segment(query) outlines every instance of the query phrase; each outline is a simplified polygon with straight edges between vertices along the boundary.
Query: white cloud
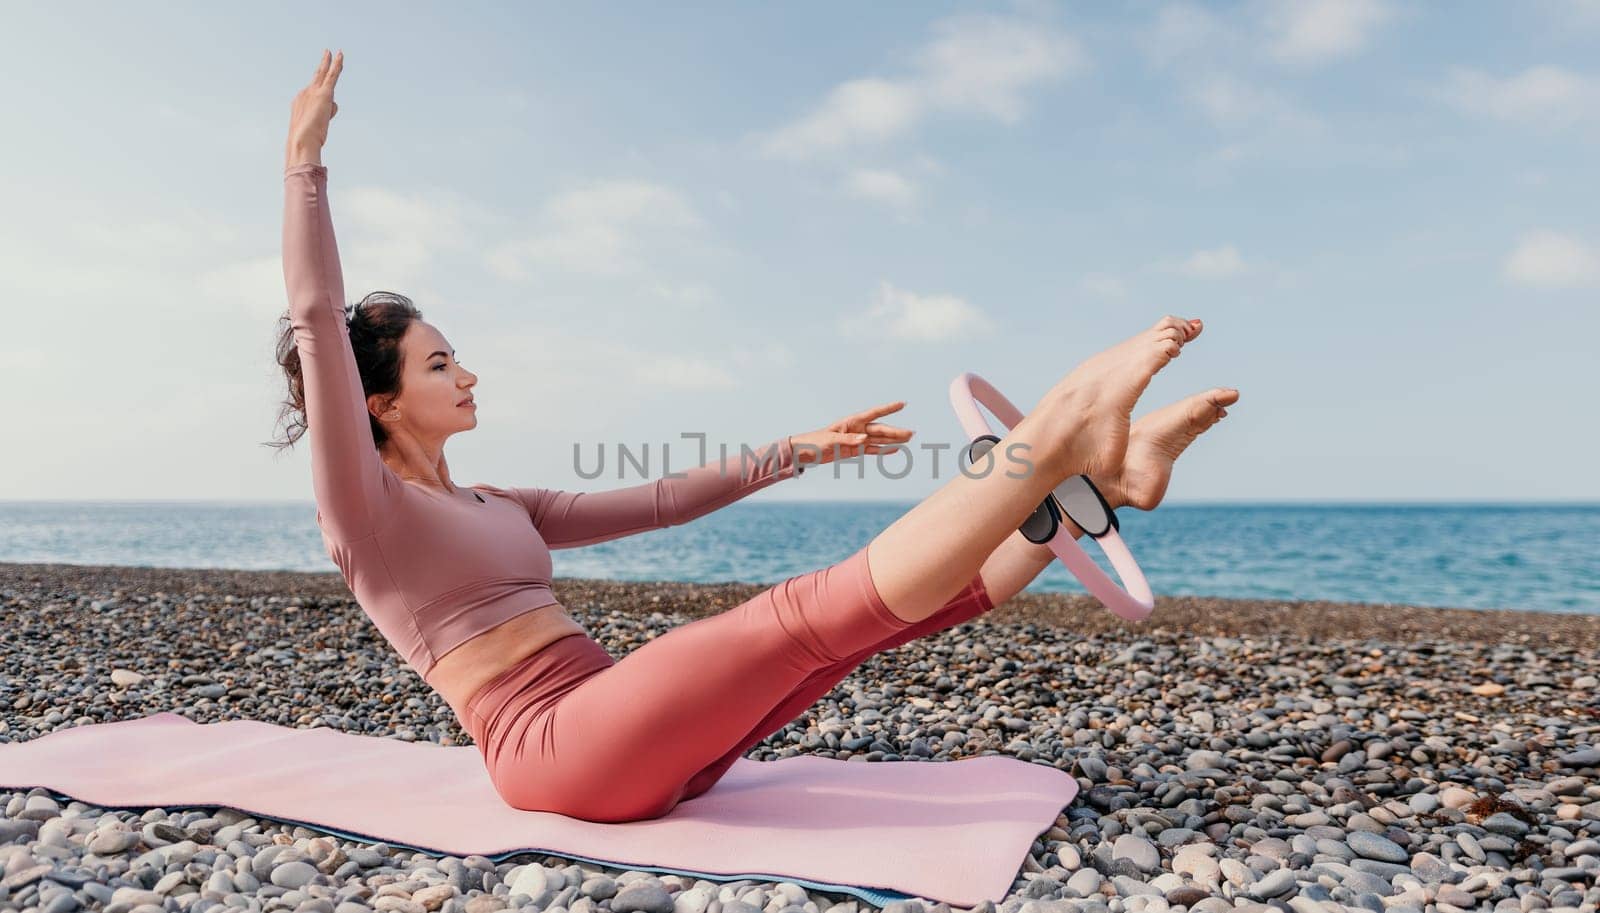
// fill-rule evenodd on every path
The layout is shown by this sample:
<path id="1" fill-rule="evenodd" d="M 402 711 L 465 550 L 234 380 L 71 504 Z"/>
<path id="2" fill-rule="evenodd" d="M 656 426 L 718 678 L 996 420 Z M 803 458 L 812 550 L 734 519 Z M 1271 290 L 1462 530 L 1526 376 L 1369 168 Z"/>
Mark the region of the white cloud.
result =
<path id="1" fill-rule="evenodd" d="M 640 383 L 686 390 L 707 390 L 734 389 L 737 385 L 734 378 L 727 370 L 707 359 L 673 353 L 658 353 L 636 353 L 630 370 Z"/>
<path id="2" fill-rule="evenodd" d="M 172 217 L 152 219 L 144 218 L 130 223 L 108 218 L 87 220 L 68 226 L 68 230 L 75 239 L 71 244 L 75 249 L 82 250 L 82 245 L 90 245 L 105 254 L 146 258 L 171 258 L 188 256 L 201 249 L 214 249 L 238 241 L 238 234 L 234 226 L 227 221 L 187 207 Z"/>
<path id="3" fill-rule="evenodd" d="M 909 132 L 923 117 L 940 112 L 972 114 L 1008 123 L 1018 122 L 1025 110 L 1024 93 L 1040 84 L 1056 80 L 1083 64 L 1083 54 L 1073 36 L 1037 21 L 989 15 L 962 15 L 934 23 L 934 38 L 916 54 L 912 72 L 900 78 L 867 77 L 849 80 L 834 87 L 812 112 L 759 138 L 762 151 L 777 158 L 803 159 L 850 146 L 885 142 Z"/>
<path id="4" fill-rule="evenodd" d="M 1552 288 L 1600 285 L 1600 250 L 1580 239 L 1547 230 L 1538 230 L 1525 235 L 1504 263 L 1504 276 L 1520 284 Z"/>
<path id="5" fill-rule="evenodd" d="M 421 276 L 439 250 L 466 247 L 465 205 L 453 198 L 429 199 L 415 193 L 401 193 L 373 186 L 355 186 L 341 195 L 339 219 L 346 229 L 343 233 L 350 260 L 358 264 L 398 276 L 397 283 L 408 283 Z"/>
<path id="6" fill-rule="evenodd" d="M 921 52 L 920 88 L 934 108 L 985 114 L 1006 123 L 1016 123 L 1024 113 L 1023 92 L 1034 85 L 1061 77 L 1083 64 L 1083 54 L 1073 37 L 1033 21 L 987 16 L 970 16 L 943 20 L 933 25 L 938 37 Z"/>
<path id="7" fill-rule="evenodd" d="M 16 398 L 12 419 L 61 443 L 50 451 L 22 452 L 16 497 L 37 497 L 55 490 L 62 496 L 112 497 L 111 490 L 131 483 L 139 496 L 166 497 L 179 490 L 224 492 L 237 483 L 239 461 L 273 434 L 272 421 L 284 381 L 272 358 L 276 316 L 287 307 L 279 256 L 250 256 L 276 241 L 275 228 L 262 233 L 240 227 L 237 213 L 135 199 L 76 200 L 58 184 L 58 202 L 14 208 L 15 218 L 0 226 L 0 300 L 27 303 L 7 313 L 7 335 L 0 343 L 0 386 L 20 391 L 48 376 L 49 396 Z M 85 493 L 73 480 L 116 453 L 116 479 Z M 183 458 L 175 461 L 168 449 L 148 447 L 152 427 L 186 444 Z M 62 331 L 92 325 L 92 334 Z"/>
<path id="8" fill-rule="evenodd" d="M 1557 26 L 1564 28 L 1578 27 L 1586 29 L 1600 24 L 1600 0 L 1545 0 L 1542 4 Z"/>
<path id="9" fill-rule="evenodd" d="M 785 344 L 779 342 L 767 344 L 758 351 L 741 347 L 731 353 L 733 364 L 742 371 L 760 371 L 776 368 L 790 368 L 796 363 L 794 354 Z"/>
<path id="10" fill-rule="evenodd" d="M 1313 65 L 1358 53 L 1368 45 L 1379 28 L 1393 17 L 1393 12 L 1383 0 L 1276 0 L 1267 9 L 1263 22 L 1270 36 L 1269 53 L 1280 62 L 1295 65 Z"/>
<path id="11" fill-rule="evenodd" d="M 533 267 L 595 275 L 620 275 L 640 271 L 653 244 L 702 227 L 704 223 L 688 200 L 673 188 L 638 180 L 604 180 L 558 195 L 542 208 L 539 228 L 531 235 L 499 244 L 486 255 L 492 271 L 506 279 L 528 279 Z"/>
<path id="12" fill-rule="evenodd" d="M 1369 46 L 1380 29 L 1396 17 L 1389 0 L 1259 0 L 1222 13 L 1185 0 L 1162 5 L 1149 29 L 1138 38 L 1146 57 L 1159 66 L 1184 61 L 1212 66 L 1236 66 L 1248 56 L 1291 66 L 1311 66 L 1359 53 Z"/>
<path id="13" fill-rule="evenodd" d="M 916 201 L 917 189 L 915 185 L 897 172 L 877 169 L 857 169 L 850 174 L 847 180 L 847 188 L 851 194 L 863 198 L 886 203 L 899 207 L 908 207 Z"/>
<path id="14" fill-rule="evenodd" d="M 584 335 L 556 325 L 524 326 L 512 331 L 489 334 L 475 343 L 485 354 L 477 360 L 484 390 L 481 402 L 510 417 L 524 419 L 546 413 L 558 403 L 567 411 L 592 412 L 593 403 L 632 398 L 663 390 L 727 390 L 738 386 L 733 371 L 719 359 L 675 350 L 643 348 L 613 336 Z M 491 364 L 505 368 L 531 364 L 540 365 L 538 384 L 525 384 L 513 373 L 502 380 L 486 369 Z"/>
<path id="15" fill-rule="evenodd" d="M 941 175 L 947 173 L 947 167 L 938 159 L 924 152 L 918 152 L 912 156 L 911 165 L 913 169 L 925 175 Z"/>
<path id="16" fill-rule="evenodd" d="M 1196 251 L 1187 258 L 1171 267 L 1175 271 L 1193 278 L 1211 280 L 1231 278 L 1239 275 L 1247 271 L 1247 266 L 1236 248 L 1229 244 L 1216 248 Z"/>
<path id="17" fill-rule="evenodd" d="M 1138 39 L 1147 60 L 1170 74 L 1174 90 L 1189 108 L 1226 135 L 1217 139 L 1219 144 L 1196 164 L 1231 166 L 1250 158 L 1293 159 L 1306 155 L 1308 142 L 1325 149 L 1326 128 L 1319 117 L 1305 109 L 1273 81 L 1248 72 L 1257 58 L 1272 56 L 1261 30 L 1263 21 L 1277 29 L 1289 29 L 1286 18 L 1294 9 L 1257 3 L 1223 11 L 1184 1 L 1162 5 L 1151 24 Z"/>
<path id="18" fill-rule="evenodd" d="M 418 301 L 426 313 L 426 302 L 440 300 L 427 282 L 439 253 L 471 246 L 464 224 L 470 206 L 454 198 L 429 199 L 370 186 L 357 186 L 342 192 L 334 205 L 347 302 L 352 302 L 379 288 L 400 292 Z M 212 263 L 187 271 L 202 297 L 214 306 L 227 306 L 261 320 L 273 319 L 288 310 L 280 253 L 242 258 L 212 257 Z"/>
<path id="19" fill-rule="evenodd" d="M 1160 8 L 1153 26 L 1141 41 L 1145 54 L 1155 63 L 1166 64 L 1180 59 L 1215 51 L 1234 40 L 1234 32 L 1212 13 L 1204 8 L 1190 3 L 1171 3 Z"/>
<path id="20" fill-rule="evenodd" d="M 1105 274 L 1089 274 L 1082 279 L 1080 285 L 1088 293 L 1102 297 L 1111 298 L 1121 298 L 1126 296 L 1127 292 L 1126 284 L 1120 278 Z"/>
<path id="21" fill-rule="evenodd" d="M 931 342 L 958 338 L 970 333 L 991 331 L 993 325 L 982 312 L 961 298 L 949 295 L 923 295 L 897 288 L 886 281 L 881 284 L 875 300 L 867 310 L 840 319 L 839 331 L 849 337 L 883 337 L 916 342 Z"/>
<path id="22" fill-rule="evenodd" d="M 1239 123 L 1255 118 L 1272 104 L 1271 97 L 1259 87 L 1226 76 L 1216 76 L 1198 83 L 1190 88 L 1189 100 L 1212 121 L 1220 125 Z"/>
<path id="23" fill-rule="evenodd" d="M 803 158 L 818 152 L 858 143 L 883 141 L 903 133 L 920 115 L 923 102 L 914 87 L 876 78 L 850 80 L 833 88 L 824 102 L 808 115 L 775 131 L 766 138 L 762 148 L 770 155 L 789 158 Z"/>
<path id="24" fill-rule="evenodd" d="M 215 304 L 235 308 L 265 321 L 273 319 L 289 310 L 281 255 L 276 254 L 232 261 L 216 267 L 197 272 L 195 276 L 196 285 L 204 297 Z"/>
<path id="25" fill-rule="evenodd" d="M 718 297 L 714 290 L 704 284 L 696 282 L 676 284 L 658 280 L 651 288 L 654 293 L 665 299 L 694 307 L 698 307 L 714 300 Z"/>
<path id="26" fill-rule="evenodd" d="M 1593 115 L 1600 109 L 1600 80 L 1554 66 L 1542 65 L 1529 68 L 1513 76 L 1498 78 L 1478 70 L 1467 68 L 1453 68 L 1439 94 L 1449 103 L 1466 113 L 1498 119 L 1560 125 Z"/>
<path id="27" fill-rule="evenodd" d="M 1262 86 L 1225 75 L 1214 75 L 1195 80 L 1187 92 L 1190 103 L 1215 125 L 1222 128 L 1255 127 L 1271 131 L 1314 131 L 1322 126 L 1317 118 L 1304 112 L 1285 96 Z"/>
<path id="28" fill-rule="evenodd" d="M 239 235 L 231 220 L 191 207 L 176 207 L 174 214 L 152 219 L 136 209 L 117 210 L 110 201 L 63 198 L 58 201 L 41 201 L 37 208 L 17 200 L 0 230 L 0 290 L 12 301 L 23 295 L 54 301 L 76 297 L 78 310 L 103 308 L 108 313 L 127 312 L 126 296 L 134 289 L 148 289 L 153 279 L 163 286 L 173 308 L 191 305 L 192 295 L 172 301 L 172 289 L 202 269 L 235 255 Z"/>

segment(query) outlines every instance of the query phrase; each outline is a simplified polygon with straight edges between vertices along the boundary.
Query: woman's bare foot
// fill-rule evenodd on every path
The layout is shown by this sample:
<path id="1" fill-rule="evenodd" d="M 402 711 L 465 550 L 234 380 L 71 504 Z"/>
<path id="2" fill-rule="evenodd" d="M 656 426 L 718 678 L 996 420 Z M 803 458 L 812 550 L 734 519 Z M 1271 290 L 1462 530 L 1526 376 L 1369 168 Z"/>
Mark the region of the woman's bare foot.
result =
<path id="1" fill-rule="evenodd" d="M 1198 336 L 1202 328 L 1201 321 L 1167 316 L 1148 329 L 1084 361 L 1054 387 L 1045 397 L 1070 422 L 1069 443 L 1062 456 L 1073 473 L 1082 472 L 1102 479 L 1119 477 L 1129 443 L 1131 411 L 1155 374 L 1180 353 L 1183 345 Z"/>
<path id="2" fill-rule="evenodd" d="M 1170 481 L 1174 462 L 1193 441 L 1227 414 L 1227 407 L 1239 401 L 1239 391 L 1232 388 L 1215 388 L 1186 398 L 1145 415 L 1132 425 L 1120 476 L 1111 484 L 1112 490 L 1106 494 L 1112 501 L 1147 511 L 1155 508 L 1163 499 Z"/>

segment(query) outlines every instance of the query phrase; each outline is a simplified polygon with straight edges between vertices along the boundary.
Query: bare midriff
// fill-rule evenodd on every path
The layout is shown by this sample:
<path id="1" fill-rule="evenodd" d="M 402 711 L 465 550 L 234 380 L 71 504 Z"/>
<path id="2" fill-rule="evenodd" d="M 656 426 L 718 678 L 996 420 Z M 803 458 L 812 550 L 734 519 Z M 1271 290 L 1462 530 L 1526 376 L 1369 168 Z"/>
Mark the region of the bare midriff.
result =
<path id="1" fill-rule="evenodd" d="M 429 673 L 429 682 L 447 701 L 463 724 L 467 724 L 466 708 L 480 689 L 501 674 L 560 638 L 575 634 L 587 634 L 586 630 L 572 618 L 561 604 L 553 603 L 515 617 L 464 642 L 441 657 Z"/>

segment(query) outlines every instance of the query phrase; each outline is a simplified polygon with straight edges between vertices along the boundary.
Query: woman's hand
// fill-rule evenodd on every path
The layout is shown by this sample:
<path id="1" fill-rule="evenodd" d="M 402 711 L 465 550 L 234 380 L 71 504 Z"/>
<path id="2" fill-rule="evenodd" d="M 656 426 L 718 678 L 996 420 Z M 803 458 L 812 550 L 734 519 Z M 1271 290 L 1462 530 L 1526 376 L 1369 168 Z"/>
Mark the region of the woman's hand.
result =
<path id="1" fill-rule="evenodd" d="M 790 437 L 797 463 L 810 463 L 825 464 L 839 458 L 851 458 L 865 453 L 874 454 L 886 452 L 885 444 L 907 442 L 913 435 L 912 431 L 876 422 L 877 418 L 899 410 L 905 405 L 904 401 L 896 401 L 846 417 L 820 430 Z"/>
<path id="2" fill-rule="evenodd" d="M 342 50 L 332 55 L 326 50 L 310 83 L 297 94 L 292 103 L 290 128 L 286 148 L 286 168 L 307 161 L 320 160 L 320 151 L 327 139 L 329 122 L 337 114 L 338 106 L 333 99 L 334 90 L 342 69 Z"/>

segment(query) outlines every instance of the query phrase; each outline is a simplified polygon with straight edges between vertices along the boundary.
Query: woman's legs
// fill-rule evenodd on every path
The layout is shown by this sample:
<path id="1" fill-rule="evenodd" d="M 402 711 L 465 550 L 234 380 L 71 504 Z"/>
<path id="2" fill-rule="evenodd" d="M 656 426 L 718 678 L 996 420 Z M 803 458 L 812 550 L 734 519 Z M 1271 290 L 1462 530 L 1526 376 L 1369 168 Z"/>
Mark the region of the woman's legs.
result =
<path id="1" fill-rule="evenodd" d="M 497 759 L 490 772 L 499 794 L 514 808 L 544 810 L 594 821 L 630 821 L 659 817 L 679 802 L 691 778 L 733 750 L 755 727 L 812 675 L 911 626 L 889 613 L 873 588 L 863 548 L 837 564 L 789 578 L 724 612 L 672 628 L 548 700 L 536 711 L 516 712 L 487 753 Z"/>
<path id="2" fill-rule="evenodd" d="M 988 569 L 1005 552 L 1007 569 L 1037 562 L 1036 546 L 1018 534 L 1008 539 L 972 581 L 932 615 L 880 641 L 815 671 L 758 723 L 749 734 L 727 753 L 690 779 L 680 801 L 691 799 L 711 788 L 748 750 L 788 725 L 853 672 L 869 657 L 939 631 L 957 626 L 985 613 L 1009 597 L 991 593 L 985 586 L 985 580 L 995 576 Z M 1038 563 L 1034 576 L 1047 565 L 1046 561 Z M 1011 590 L 1011 595 L 1023 588 L 1025 582 Z M 1045 549 L 1045 556 L 1054 561 L 1054 554 Z"/>
<path id="3" fill-rule="evenodd" d="M 1146 331 L 1086 361 L 1067 376 L 994 447 L 993 469 L 980 476 L 959 474 L 874 538 L 868 548 L 872 578 L 890 612 L 911 623 L 924 619 L 964 586 L 983 562 L 1063 480 L 1079 472 L 1106 478 L 1119 474 L 1127 446 L 1132 408 L 1156 372 L 1180 353 L 1182 345 L 1200 333 L 1199 323 L 1168 316 Z M 1025 470 L 1017 465 L 1022 459 L 1036 464 Z"/>
<path id="4" fill-rule="evenodd" d="M 692 799 L 708 790 L 749 750 L 796 719 L 870 657 L 916 639 L 969 621 L 1020 593 L 1057 558 L 1047 545 L 1033 543 L 1014 533 L 988 558 L 972 582 L 931 616 L 871 647 L 813 673 L 758 724 L 739 746 L 692 777 L 682 800 Z M 1226 415 L 1226 407 L 1238 400 L 1238 391 L 1216 387 L 1145 415 L 1132 425 L 1123 470 L 1117 477 L 1094 479 L 1113 510 L 1131 506 L 1144 511 L 1153 510 L 1164 497 L 1176 459 L 1201 434 Z M 1079 539 L 1084 532 L 1068 521 L 1064 531 Z"/>
<path id="5" fill-rule="evenodd" d="M 958 476 L 848 559 L 826 568 L 789 578 L 726 612 L 672 629 L 578 684 L 535 718 L 507 731 L 512 740 L 493 775 L 502 796 L 515 807 L 542 809 L 600 822 L 656 818 L 681 800 L 689 780 L 738 746 L 786 699 L 816 673 L 885 642 L 938 612 L 980 572 L 981 565 L 1060 481 L 1077 472 L 1118 471 L 1127 442 L 1128 412 L 1150 379 L 1198 329 L 1171 318 L 1077 368 L 1004 438 L 997 449 L 1004 455 L 1011 444 L 1026 445 L 1035 469 L 1016 479 L 1014 466 L 981 477 Z M 895 589 L 883 592 L 879 572 Z"/>

